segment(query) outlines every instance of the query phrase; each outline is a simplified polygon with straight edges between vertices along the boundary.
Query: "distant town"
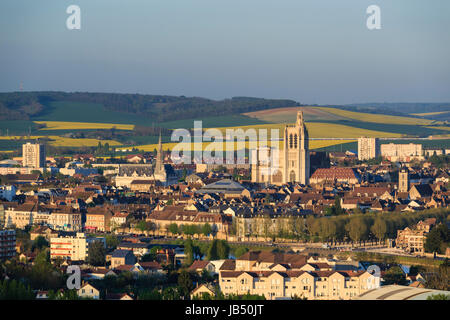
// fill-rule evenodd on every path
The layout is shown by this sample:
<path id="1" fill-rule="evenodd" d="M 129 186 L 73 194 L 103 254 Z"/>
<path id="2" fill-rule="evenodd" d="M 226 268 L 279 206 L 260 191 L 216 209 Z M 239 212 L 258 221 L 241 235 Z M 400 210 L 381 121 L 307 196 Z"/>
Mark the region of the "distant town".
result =
<path id="1" fill-rule="evenodd" d="M 224 300 L 256 300 L 303 299 L 307 300 L 448 299 L 450 287 L 449 271 L 450 243 L 449 225 L 450 183 L 448 149 L 422 149 L 422 144 L 380 144 L 379 138 L 361 136 L 354 151 L 315 151 L 309 149 L 309 137 L 302 111 L 298 111 L 294 124 L 284 126 L 278 164 L 266 159 L 273 149 L 260 147 L 249 151 L 254 162 L 247 158 L 245 163 L 221 164 L 210 163 L 174 164 L 170 152 L 164 152 L 160 135 L 156 152 L 131 153 L 113 158 L 99 157 L 93 154 L 77 154 L 70 156 L 46 156 L 46 143 L 28 141 L 22 145 L 22 156 L 4 159 L 0 163 L 0 299 L 38 299 L 65 300 L 88 299 L 115 300 Z"/>

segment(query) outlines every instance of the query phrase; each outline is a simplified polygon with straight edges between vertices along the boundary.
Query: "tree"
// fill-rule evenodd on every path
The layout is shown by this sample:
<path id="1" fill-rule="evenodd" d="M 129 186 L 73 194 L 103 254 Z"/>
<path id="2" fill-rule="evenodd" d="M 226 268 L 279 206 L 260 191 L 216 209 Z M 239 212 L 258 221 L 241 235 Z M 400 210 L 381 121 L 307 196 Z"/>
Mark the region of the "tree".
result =
<path id="1" fill-rule="evenodd" d="M 361 217 L 356 217 L 358 218 L 354 218 L 350 219 L 346 226 L 346 229 L 350 238 L 354 241 L 357 242 L 365 239 L 367 235 L 368 229 L 368 227 L 365 220 Z"/>
<path id="2" fill-rule="evenodd" d="M 385 220 L 380 217 L 377 217 L 374 222 L 370 229 L 371 231 L 379 241 L 381 241 L 385 239 L 387 234 L 387 225 L 385 221 Z"/>
<path id="3" fill-rule="evenodd" d="M 450 263 L 448 258 L 446 258 L 443 263 L 439 265 L 439 268 L 437 273 L 433 273 L 427 276 L 426 279 L 426 287 L 429 288 L 439 290 L 443 290 L 448 291 L 450 288 Z"/>
<path id="4" fill-rule="evenodd" d="M 211 234 L 212 230 L 211 224 L 207 223 L 202 226 L 202 232 L 204 236 L 207 236 Z"/>
<path id="5" fill-rule="evenodd" d="M 188 299 L 189 295 L 191 291 L 194 287 L 191 278 L 190 274 L 186 270 L 182 270 L 178 278 L 178 284 L 180 291 L 181 295 L 185 298 L 183 299 Z"/>
<path id="6" fill-rule="evenodd" d="M 178 234 L 180 231 L 177 224 L 175 223 L 171 223 L 168 227 L 169 232 L 171 232 L 173 234 Z"/>
<path id="7" fill-rule="evenodd" d="M 141 232 L 150 231 L 151 229 L 151 227 L 150 222 L 144 221 L 146 220 L 141 220 L 141 222 L 140 220 L 136 226 L 137 230 L 138 228 Z"/>
<path id="8" fill-rule="evenodd" d="M 238 258 L 245 254 L 245 253 L 249 251 L 249 249 L 247 247 L 241 246 L 237 248 L 236 247 L 234 254 L 235 257 Z"/>
<path id="9" fill-rule="evenodd" d="M 34 241 L 33 246 L 34 249 L 42 250 L 41 249 L 49 246 L 49 244 L 47 240 L 42 236 L 38 236 Z"/>
<path id="10" fill-rule="evenodd" d="M 101 241 L 94 241 L 90 243 L 88 251 L 88 257 L 87 261 L 90 265 L 97 266 L 104 266 L 106 261 L 105 259 L 106 253 L 105 247 Z"/>
<path id="11" fill-rule="evenodd" d="M 35 295 L 29 286 L 25 286 L 23 283 L 14 279 L 10 280 L 6 280 L 0 281 L 0 300 L 31 300 L 35 298 Z"/>
<path id="12" fill-rule="evenodd" d="M 340 215 L 345 213 L 344 209 L 342 209 L 341 204 L 341 200 L 339 196 L 336 196 L 335 198 L 334 205 L 325 208 L 325 215 L 328 216 Z"/>
<path id="13" fill-rule="evenodd" d="M 106 235 L 106 237 L 105 238 L 107 247 L 115 249 L 120 242 L 120 240 L 115 235 L 111 234 L 112 235 Z"/>
<path id="14" fill-rule="evenodd" d="M 215 260 L 219 259 L 218 254 L 218 247 L 217 249 L 218 244 L 218 240 L 216 239 L 214 239 L 211 243 L 209 248 L 208 249 L 207 255 L 207 259 L 211 261 L 211 260 Z"/>
<path id="15" fill-rule="evenodd" d="M 184 251 L 186 255 L 186 265 L 192 265 L 192 264 L 194 260 L 194 255 L 193 242 L 189 237 L 184 243 Z"/>
<path id="16" fill-rule="evenodd" d="M 442 294 L 433 294 L 435 295 L 431 295 L 427 297 L 427 300 L 450 300 L 450 295 Z"/>
<path id="17" fill-rule="evenodd" d="M 175 287 L 168 287 L 164 289 L 162 293 L 162 299 L 165 300 L 178 300 L 182 297 L 180 297 L 180 292 L 179 288 Z"/>
<path id="18" fill-rule="evenodd" d="M 327 218 L 322 218 L 324 219 L 320 219 L 320 235 L 323 240 L 332 240 L 336 238 L 336 225 L 331 219 Z"/>
<path id="19" fill-rule="evenodd" d="M 217 247 L 217 255 L 219 259 L 228 259 L 229 257 L 230 248 L 227 241 L 223 240 L 218 240 Z"/>
<path id="20" fill-rule="evenodd" d="M 407 285 L 408 283 L 404 274 L 400 267 L 396 266 L 393 266 L 386 272 L 383 278 L 384 278 L 384 285 L 396 284 L 399 285 Z"/>
<path id="21" fill-rule="evenodd" d="M 156 289 L 152 289 L 154 290 L 145 290 L 139 293 L 138 296 L 138 300 L 162 300 L 162 294 Z"/>
<path id="22" fill-rule="evenodd" d="M 446 248 L 447 248 L 450 241 L 450 233 L 446 224 L 444 223 L 434 228 L 428 233 L 424 246 L 425 252 L 436 252 L 441 254 L 445 253 Z"/>

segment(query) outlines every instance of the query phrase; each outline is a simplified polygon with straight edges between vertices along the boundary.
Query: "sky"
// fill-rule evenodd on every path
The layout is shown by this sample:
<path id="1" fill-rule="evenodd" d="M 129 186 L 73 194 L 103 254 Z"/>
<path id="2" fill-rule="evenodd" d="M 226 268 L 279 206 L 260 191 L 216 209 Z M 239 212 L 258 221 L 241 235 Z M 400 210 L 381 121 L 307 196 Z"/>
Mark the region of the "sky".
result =
<path id="1" fill-rule="evenodd" d="M 22 82 L 24 91 L 76 91 L 182 95 L 221 99 L 239 96 L 292 99 L 304 104 L 340 104 L 370 102 L 450 102 L 450 1 L 444 0 L 214 0 L 0 0 L 0 92 L 18 91 Z M 378 5 L 381 10 L 381 30 L 369 30 L 365 24 L 369 15 L 365 12 L 369 5 Z M 66 27 L 67 9 L 71 5 L 78 5 L 81 10 L 81 30 L 70 30 Z"/>

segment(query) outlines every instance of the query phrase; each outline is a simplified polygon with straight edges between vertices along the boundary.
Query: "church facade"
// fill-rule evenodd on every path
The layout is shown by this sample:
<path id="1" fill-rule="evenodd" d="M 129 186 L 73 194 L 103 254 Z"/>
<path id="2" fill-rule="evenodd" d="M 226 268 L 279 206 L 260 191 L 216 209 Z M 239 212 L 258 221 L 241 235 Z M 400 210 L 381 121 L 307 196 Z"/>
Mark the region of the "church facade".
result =
<path id="1" fill-rule="evenodd" d="M 159 140 L 155 167 L 150 164 L 121 164 L 119 167 L 119 172 L 115 179 L 115 183 L 117 187 L 125 187 L 130 188 L 133 181 L 158 181 L 167 186 L 178 182 L 178 177 L 170 164 L 163 164 L 163 154 L 161 137 L 160 135 Z"/>
<path id="2" fill-rule="evenodd" d="M 279 185 L 291 182 L 305 185 L 309 184 L 310 168 L 309 136 L 304 121 L 302 111 L 298 111 L 295 125 L 288 125 L 284 128 L 283 149 L 277 151 L 273 148 L 265 147 L 261 147 L 252 151 L 252 168 L 251 170 L 252 182 L 259 183 L 263 183 Z"/>

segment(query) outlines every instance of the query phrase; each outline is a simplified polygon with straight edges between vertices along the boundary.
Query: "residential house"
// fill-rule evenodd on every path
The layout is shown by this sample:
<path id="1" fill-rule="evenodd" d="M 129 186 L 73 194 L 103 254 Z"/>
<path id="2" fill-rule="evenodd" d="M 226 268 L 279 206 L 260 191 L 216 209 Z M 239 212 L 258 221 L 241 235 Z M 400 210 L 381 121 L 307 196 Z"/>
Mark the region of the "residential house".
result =
<path id="1" fill-rule="evenodd" d="M 88 298 L 96 300 L 99 300 L 100 298 L 100 291 L 93 286 L 87 282 L 83 284 L 77 292 L 78 296 L 82 298 Z"/>
<path id="2" fill-rule="evenodd" d="M 118 267 L 118 266 L 125 265 L 131 266 L 135 264 L 136 262 L 136 258 L 132 250 L 127 250 L 117 249 L 112 253 L 111 258 L 111 268 L 114 269 Z"/>

